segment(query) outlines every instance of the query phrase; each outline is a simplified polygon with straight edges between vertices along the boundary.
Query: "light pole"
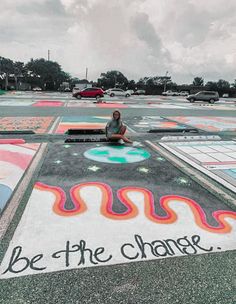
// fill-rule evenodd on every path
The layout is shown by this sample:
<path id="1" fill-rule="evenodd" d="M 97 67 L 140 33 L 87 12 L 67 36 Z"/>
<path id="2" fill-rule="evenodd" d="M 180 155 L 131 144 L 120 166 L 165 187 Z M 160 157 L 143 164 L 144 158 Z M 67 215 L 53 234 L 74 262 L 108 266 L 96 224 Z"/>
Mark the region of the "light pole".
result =
<path id="1" fill-rule="evenodd" d="M 166 91 L 167 79 L 168 71 L 166 71 L 164 83 L 164 93 Z"/>

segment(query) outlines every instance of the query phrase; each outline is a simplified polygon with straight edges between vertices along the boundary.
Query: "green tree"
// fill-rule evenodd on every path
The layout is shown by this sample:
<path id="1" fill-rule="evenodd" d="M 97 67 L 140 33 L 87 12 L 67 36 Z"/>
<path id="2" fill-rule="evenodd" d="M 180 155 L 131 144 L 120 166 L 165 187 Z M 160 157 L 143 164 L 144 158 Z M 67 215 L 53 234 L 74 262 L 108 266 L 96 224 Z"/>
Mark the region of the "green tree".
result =
<path id="1" fill-rule="evenodd" d="M 26 67 L 28 71 L 28 80 L 31 84 L 38 85 L 42 88 L 48 90 L 53 90 L 58 89 L 58 88 L 62 82 L 68 81 L 70 80 L 70 76 L 69 74 L 62 71 L 61 67 L 57 62 L 47 61 L 45 59 L 41 58 L 42 59 L 37 59 L 35 60 L 31 59 L 31 61 L 26 64 Z"/>
<path id="2" fill-rule="evenodd" d="M 134 80 L 130 80 L 129 82 L 128 80 L 128 89 L 131 90 L 135 90 L 136 88 L 136 84 Z"/>
<path id="3" fill-rule="evenodd" d="M 145 82 L 144 78 L 140 78 L 136 85 L 137 85 L 137 88 L 140 89 L 145 89 L 146 82 Z"/>
<path id="4" fill-rule="evenodd" d="M 125 89 L 128 85 L 128 79 L 119 71 L 113 70 L 105 73 L 101 73 L 100 77 L 98 80 L 98 85 L 107 89 L 107 88 L 118 87 Z"/>
<path id="5" fill-rule="evenodd" d="M 233 83 L 232 82 L 231 87 L 236 89 L 236 78 Z"/>
<path id="6" fill-rule="evenodd" d="M 7 58 L 6 58 L 0 56 L 0 74 L 5 81 L 5 90 L 9 89 L 8 88 L 8 81 L 9 75 L 14 73 L 14 64 L 12 60 Z"/>
<path id="7" fill-rule="evenodd" d="M 218 79 L 217 86 L 219 90 L 226 90 L 230 89 L 230 83 L 229 82 L 222 79 L 220 79 L 219 81 Z"/>
<path id="8" fill-rule="evenodd" d="M 140 79 L 137 83 L 137 87 L 140 89 L 144 89 L 150 94 L 159 94 L 163 91 L 166 91 L 168 84 L 170 88 L 171 83 L 171 76 L 167 76 L 167 75 L 165 76 L 161 76 L 147 77 L 147 76 Z"/>
<path id="9" fill-rule="evenodd" d="M 193 81 L 193 85 L 196 86 L 204 86 L 204 79 L 201 77 L 195 77 Z"/>
<path id="10" fill-rule="evenodd" d="M 17 61 L 13 63 L 14 76 L 15 82 L 15 88 L 17 91 L 18 87 L 18 80 L 19 78 L 23 79 L 26 74 L 26 70 L 24 66 L 24 63 L 23 62 L 19 62 Z"/>
<path id="11" fill-rule="evenodd" d="M 217 82 L 210 81 L 206 83 L 206 85 L 207 89 L 213 91 L 217 91 L 218 88 L 217 83 Z"/>
<path id="12" fill-rule="evenodd" d="M 69 83 L 70 81 L 70 87 L 71 89 L 75 87 L 75 85 L 79 83 L 80 79 L 76 77 L 72 77 L 72 79 L 71 77 Z"/>

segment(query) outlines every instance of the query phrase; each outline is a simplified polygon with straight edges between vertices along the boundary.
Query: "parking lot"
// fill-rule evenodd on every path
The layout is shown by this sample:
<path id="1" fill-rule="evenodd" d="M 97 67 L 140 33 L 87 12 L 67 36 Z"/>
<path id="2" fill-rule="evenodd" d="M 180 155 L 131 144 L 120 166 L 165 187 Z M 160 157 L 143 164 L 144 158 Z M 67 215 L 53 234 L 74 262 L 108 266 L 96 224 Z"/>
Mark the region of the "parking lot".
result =
<path id="1" fill-rule="evenodd" d="M 0 96 L 0 233 L 1 237 L 0 256 L 1 263 L 0 282 L 1 290 L 0 303 L 174 303 L 217 303 L 234 304 L 236 300 L 236 203 L 236 99 L 224 98 L 213 104 L 201 102 L 189 103 L 183 96 L 131 96 L 127 98 L 107 97 L 97 99 L 76 99 L 71 97 L 71 93 L 17 92 Z M 128 131 L 126 135 L 139 144 L 136 146 L 107 142 L 103 131 L 115 108 L 120 110 Z"/>

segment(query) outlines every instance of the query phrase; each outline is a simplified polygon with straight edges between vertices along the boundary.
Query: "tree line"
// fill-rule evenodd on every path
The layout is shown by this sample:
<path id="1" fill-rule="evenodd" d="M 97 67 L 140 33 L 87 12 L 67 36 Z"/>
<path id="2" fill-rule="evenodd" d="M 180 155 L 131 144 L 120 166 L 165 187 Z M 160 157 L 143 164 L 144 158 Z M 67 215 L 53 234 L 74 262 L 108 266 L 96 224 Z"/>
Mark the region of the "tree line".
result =
<path id="1" fill-rule="evenodd" d="M 1 87 L 6 90 L 12 87 L 17 90 L 21 87 L 22 83 L 28 84 L 30 88 L 37 86 L 44 90 L 54 90 L 58 88 L 62 82 L 68 81 L 71 78 L 69 74 L 63 71 L 60 65 L 56 62 L 51 61 L 47 61 L 44 59 L 39 59 L 31 60 L 25 64 L 19 61 L 14 61 L 8 58 L 0 57 L 0 73 Z"/>
<path id="2" fill-rule="evenodd" d="M 77 83 L 86 83 L 106 89 L 114 87 L 118 87 L 127 90 L 145 90 L 146 94 L 160 94 L 166 90 L 178 91 L 185 90 L 191 93 L 201 90 L 207 90 L 218 91 L 220 95 L 226 93 L 232 95 L 236 95 L 236 80 L 232 83 L 222 79 L 215 81 L 209 81 L 205 83 L 203 77 L 195 77 L 192 83 L 188 84 L 177 84 L 171 80 L 171 76 L 146 76 L 141 78 L 137 81 L 133 80 L 128 80 L 120 71 L 112 70 L 101 74 L 97 81 L 89 81 L 85 79 L 79 79 L 62 70 L 61 66 L 57 62 L 46 60 L 42 58 L 38 59 L 32 59 L 26 63 L 11 60 L 11 59 L 0 56 L 0 88 L 5 90 L 12 89 L 31 89 L 34 87 L 39 87 L 43 90 L 59 90 L 63 91 L 66 88 L 72 89 Z"/>

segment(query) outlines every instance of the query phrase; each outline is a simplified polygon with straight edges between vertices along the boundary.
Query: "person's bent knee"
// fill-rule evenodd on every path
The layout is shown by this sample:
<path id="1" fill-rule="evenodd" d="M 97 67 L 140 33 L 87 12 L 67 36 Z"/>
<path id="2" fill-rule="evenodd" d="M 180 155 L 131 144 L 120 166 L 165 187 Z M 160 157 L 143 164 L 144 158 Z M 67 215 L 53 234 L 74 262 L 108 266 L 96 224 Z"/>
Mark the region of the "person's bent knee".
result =
<path id="1" fill-rule="evenodd" d="M 120 134 L 123 134 L 121 135 L 125 134 L 126 130 L 126 126 L 122 126 L 120 130 Z"/>

